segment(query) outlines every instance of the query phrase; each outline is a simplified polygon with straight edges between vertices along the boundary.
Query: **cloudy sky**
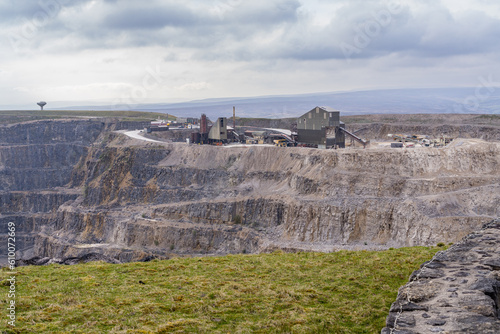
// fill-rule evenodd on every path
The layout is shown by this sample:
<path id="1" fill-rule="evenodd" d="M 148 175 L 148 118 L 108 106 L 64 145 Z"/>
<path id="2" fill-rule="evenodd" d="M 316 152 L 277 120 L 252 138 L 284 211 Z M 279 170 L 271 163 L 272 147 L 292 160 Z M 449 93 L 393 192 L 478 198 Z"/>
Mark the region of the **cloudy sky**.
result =
<path id="1" fill-rule="evenodd" d="M 249 0 L 100 0 L 0 0 L 0 105 L 26 104 L 35 101 L 88 101 L 118 103 L 164 102 L 208 98 L 290 94 L 386 88 L 476 86 L 483 85 L 483 81 L 500 82 L 500 2 L 496 0 Z"/>

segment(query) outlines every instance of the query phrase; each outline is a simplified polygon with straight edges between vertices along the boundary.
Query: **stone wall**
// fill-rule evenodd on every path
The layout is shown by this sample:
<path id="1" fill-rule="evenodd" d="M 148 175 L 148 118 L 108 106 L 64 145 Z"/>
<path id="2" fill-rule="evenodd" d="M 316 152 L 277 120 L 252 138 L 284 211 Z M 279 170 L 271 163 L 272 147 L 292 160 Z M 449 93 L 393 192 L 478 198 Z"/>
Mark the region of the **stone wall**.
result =
<path id="1" fill-rule="evenodd" d="M 445 333 L 500 333 L 500 218 L 487 224 L 480 230 L 471 234 L 445 251 L 440 252 L 434 256 L 432 260 L 425 263 L 410 276 L 409 283 L 400 288 L 396 301 L 391 307 L 386 323 L 386 327 L 382 330 L 382 334 Z"/>

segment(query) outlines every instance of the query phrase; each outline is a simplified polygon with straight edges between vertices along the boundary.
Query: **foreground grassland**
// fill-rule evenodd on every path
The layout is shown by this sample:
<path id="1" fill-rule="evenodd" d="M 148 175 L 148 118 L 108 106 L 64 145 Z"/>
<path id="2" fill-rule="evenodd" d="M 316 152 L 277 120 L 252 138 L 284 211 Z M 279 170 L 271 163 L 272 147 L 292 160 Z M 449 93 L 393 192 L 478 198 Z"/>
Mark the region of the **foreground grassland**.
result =
<path id="1" fill-rule="evenodd" d="M 1 308 L 3 313 L 0 332 L 15 333 L 379 333 L 383 326 L 391 304 L 396 298 L 398 288 L 406 282 L 410 273 L 444 247 L 413 247 L 378 252 L 360 251 L 342 251 L 328 254 L 318 253 L 243 255 L 196 258 L 175 258 L 170 260 L 114 265 L 99 262 L 72 266 L 53 265 L 41 267 L 19 267 L 17 277 L 17 325 L 15 329 L 6 327 L 7 271 L 1 270 Z"/>

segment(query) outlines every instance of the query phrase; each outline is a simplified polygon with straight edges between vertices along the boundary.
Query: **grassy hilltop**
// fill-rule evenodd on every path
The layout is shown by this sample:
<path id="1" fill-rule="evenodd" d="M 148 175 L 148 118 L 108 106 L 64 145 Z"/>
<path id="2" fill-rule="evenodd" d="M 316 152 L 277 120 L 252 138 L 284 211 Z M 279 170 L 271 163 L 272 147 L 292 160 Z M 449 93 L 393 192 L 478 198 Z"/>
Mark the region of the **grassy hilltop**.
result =
<path id="1" fill-rule="evenodd" d="M 150 121 L 158 118 L 165 119 L 166 115 L 167 114 L 150 112 L 128 111 L 104 111 L 82 110 L 4 110 L 0 110 L 0 124 L 9 124 L 23 122 L 27 121 L 72 118 L 106 117 L 119 118 L 123 120 L 140 121 Z M 175 116 L 169 115 L 169 119 L 175 119 Z"/>
<path id="2" fill-rule="evenodd" d="M 444 247 L 414 247 L 381 251 L 343 251 L 332 253 L 305 253 L 287 254 L 279 252 L 257 255 L 231 255 L 222 257 L 174 258 L 170 260 L 114 265 L 99 262 L 70 266 L 54 265 L 38 267 L 19 267 L 17 277 L 17 325 L 15 329 L 7 328 L 6 320 L 1 321 L 0 332 L 5 333 L 378 333 L 384 325 L 391 303 L 395 300 L 398 288 L 406 282 L 410 273 Z M 2 270 L 0 287 L 2 310 L 6 309 L 8 283 L 6 270 Z"/>

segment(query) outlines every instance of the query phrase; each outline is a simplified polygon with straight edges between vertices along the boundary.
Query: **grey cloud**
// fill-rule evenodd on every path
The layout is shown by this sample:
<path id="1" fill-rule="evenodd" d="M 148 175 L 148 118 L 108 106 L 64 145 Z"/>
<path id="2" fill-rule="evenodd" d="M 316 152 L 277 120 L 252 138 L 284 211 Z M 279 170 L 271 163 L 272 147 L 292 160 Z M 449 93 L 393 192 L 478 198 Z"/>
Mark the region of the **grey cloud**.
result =
<path id="1" fill-rule="evenodd" d="M 101 17 L 100 24 L 105 28 L 128 30 L 148 29 L 156 32 L 163 27 L 170 26 L 188 30 L 192 28 L 210 26 L 216 28 L 236 28 L 251 25 L 262 28 L 266 26 L 278 24 L 284 21 L 293 21 L 296 17 L 296 11 L 300 6 L 300 2 L 296 0 L 281 0 L 272 2 L 259 0 L 250 1 L 235 0 L 227 3 L 220 1 L 203 2 L 199 1 L 185 2 L 181 3 L 173 1 L 153 1 L 146 4 L 126 0 L 116 1 L 114 5 L 104 9 L 105 13 L 95 13 Z"/>
<path id="2" fill-rule="evenodd" d="M 195 52 L 199 50 L 203 52 L 208 48 L 224 47 L 229 44 L 251 43 L 252 39 L 262 33 L 266 34 L 283 25 L 292 26 L 297 20 L 296 10 L 301 6 L 297 0 L 281 0 L 272 2 L 261 0 L 256 0 L 252 2 L 236 0 L 227 3 L 221 2 L 185 2 L 181 4 L 173 1 L 152 1 L 147 5 L 125 0 L 114 3 L 102 4 L 81 13 L 78 18 L 73 19 L 69 22 L 60 21 L 58 25 L 54 24 L 54 30 L 46 29 L 46 37 L 49 41 L 52 34 L 59 34 L 63 31 L 76 37 L 75 44 L 83 48 L 98 48 L 127 47 L 155 45 L 190 48 Z M 88 17 L 92 18 L 92 22 L 85 22 Z"/>
<path id="3" fill-rule="evenodd" d="M 265 1 L 243 2 L 238 6 L 234 8 L 234 12 L 227 16 L 225 22 L 234 24 L 251 25 L 261 25 L 261 28 L 286 22 L 295 22 L 297 18 L 297 10 L 301 5 L 299 1 L 295 0 L 282 0 L 273 2 Z"/>
<path id="4" fill-rule="evenodd" d="M 424 27 L 421 28 L 426 32 L 421 37 L 419 43 L 415 45 L 414 52 L 424 56 L 434 56 L 438 57 L 467 54 L 486 53 L 484 52 L 498 51 L 500 44 L 500 20 L 488 16 L 487 14 L 479 12 L 469 12 L 456 19 L 443 13 L 440 17 L 441 21 L 436 17 Z"/>
<path id="5" fill-rule="evenodd" d="M 46 0 L 30 1 L 8 0 L 0 0 L 0 25 L 22 24 L 26 21 L 35 20 L 42 15 L 57 16 L 62 8 L 69 7 L 79 6 L 92 0 Z"/>
<path id="6" fill-rule="evenodd" d="M 366 3 L 361 11 L 359 5 L 348 3 L 343 8 L 332 14 L 332 19 L 330 24 L 319 31 L 311 31 L 305 34 L 299 31 L 290 34 L 289 38 L 282 42 L 281 48 L 275 50 L 277 56 L 302 60 L 341 59 L 346 57 L 345 49 L 348 48 L 349 58 L 371 58 L 384 56 L 393 53 L 399 53 L 416 57 L 438 57 L 499 51 L 500 41 L 500 21 L 482 12 L 470 12 L 457 17 L 452 16 L 448 10 L 437 3 L 429 3 L 425 11 L 417 13 L 412 12 L 409 7 L 403 7 L 401 11 L 391 16 L 389 24 L 378 24 L 377 13 L 383 11 L 387 12 L 384 7 L 373 3 Z"/>
<path id="7" fill-rule="evenodd" d="M 376 16 L 387 12 L 386 1 L 341 1 L 342 7 L 331 11 L 329 23 L 317 26 L 311 16 L 301 11 L 301 2 L 297 0 L 279 0 L 275 1 L 259 0 L 250 1 L 238 0 L 191 1 L 187 2 L 151 0 L 145 3 L 131 0 L 106 0 L 94 6 L 82 7 L 88 0 L 66 1 L 64 6 L 81 6 L 82 11 L 77 18 L 56 18 L 39 31 L 37 38 L 47 44 L 56 39 L 70 38 L 66 52 L 84 49 L 147 46 L 153 45 L 189 49 L 194 59 L 203 60 L 234 60 L 249 61 L 257 59 L 281 59 L 306 60 L 345 59 L 346 53 L 342 46 L 348 45 L 356 49 L 349 56 L 354 59 L 365 59 L 381 57 L 396 53 L 412 57 L 438 57 L 499 51 L 500 41 L 500 21 L 484 12 L 469 12 L 459 16 L 452 16 L 450 11 L 438 2 L 429 1 L 421 2 L 423 10 L 416 11 L 407 6 L 389 17 L 390 22 L 377 27 L 376 23 L 382 21 Z M 0 17 L 28 17 L 39 10 L 39 5 L 31 3 L 12 7 L 14 0 L 0 1 Z M 175 59 L 175 54 L 170 51 L 168 59 Z"/>
<path id="8" fill-rule="evenodd" d="M 166 26 L 170 26 L 183 27 L 196 24 L 199 19 L 196 14 L 186 7 L 176 6 L 169 4 L 161 7 L 138 5 L 120 10 L 114 11 L 102 19 L 102 25 L 106 28 L 125 30 L 148 29 L 160 29 Z"/>
<path id="9" fill-rule="evenodd" d="M 33 18 L 36 14 L 43 11 L 42 7 L 35 1 L 23 1 L 9 0 L 5 0 L 0 2 L 0 16 L 2 25 L 10 24 L 14 22 L 26 19 L 29 20 Z"/>

